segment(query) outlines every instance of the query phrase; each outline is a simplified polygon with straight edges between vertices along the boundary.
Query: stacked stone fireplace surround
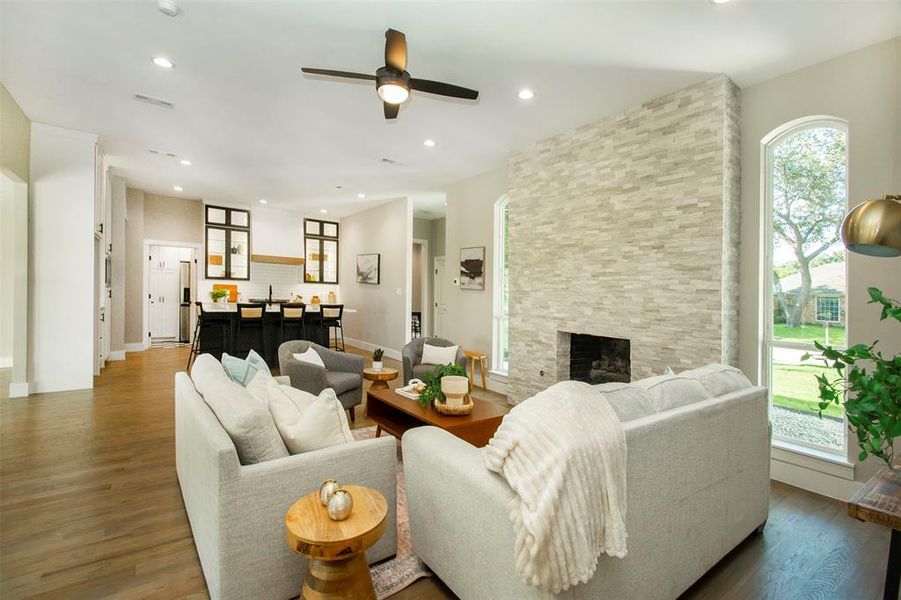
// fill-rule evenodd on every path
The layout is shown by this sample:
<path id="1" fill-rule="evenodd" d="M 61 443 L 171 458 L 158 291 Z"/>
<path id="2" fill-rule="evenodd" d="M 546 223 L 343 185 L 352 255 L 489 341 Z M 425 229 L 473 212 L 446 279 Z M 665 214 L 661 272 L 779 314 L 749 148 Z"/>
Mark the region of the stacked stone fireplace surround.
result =
<path id="1" fill-rule="evenodd" d="M 512 156 L 509 163 L 510 233 L 509 270 L 510 299 L 510 368 L 507 394 L 514 404 L 569 376 L 568 353 L 571 333 L 629 339 L 632 380 L 663 373 L 668 366 L 677 371 L 714 362 L 737 363 L 740 202 L 740 112 L 738 88 L 725 76 L 718 76 L 623 112 L 543 141 Z"/>

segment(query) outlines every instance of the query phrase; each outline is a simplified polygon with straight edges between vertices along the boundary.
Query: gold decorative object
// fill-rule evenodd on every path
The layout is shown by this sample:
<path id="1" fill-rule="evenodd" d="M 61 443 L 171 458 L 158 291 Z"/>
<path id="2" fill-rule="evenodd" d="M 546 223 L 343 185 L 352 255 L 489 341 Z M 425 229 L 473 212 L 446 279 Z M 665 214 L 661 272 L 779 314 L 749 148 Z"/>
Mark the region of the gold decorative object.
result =
<path id="1" fill-rule="evenodd" d="M 334 291 L 329 291 L 328 294 L 328 303 L 333 304 L 337 303 L 336 302 L 336 295 Z"/>
<path id="2" fill-rule="evenodd" d="M 321 484 L 319 491 L 319 501 L 323 506 L 327 506 L 331 497 L 340 487 L 336 480 L 332 479 L 329 479 Z"/>
<path id="3" fill-rule="evenodd" d="M 312 295 L 311 302 L 313 304 L 320 304 L 320 298 L 318 295 L 314 295 L 313 297 Z"/>
<path id="4" fill-rule="evenodd" d="M 350 493 L 344 489 L 337 489 L 328 501 L 327 511 L 330 518 L 337 521 L 346 519 L 351 513 L 353 506 L 353 499 Z"/>
<path id="5" fill-rule="evenodd" d="M 841 237 L 844 244 L 849 251 L 876 257 L 901 257 L 901 195 L 886 195 L 880 199 L 865 201 L 850 211 L 843 221 L 841 229 Z"/>

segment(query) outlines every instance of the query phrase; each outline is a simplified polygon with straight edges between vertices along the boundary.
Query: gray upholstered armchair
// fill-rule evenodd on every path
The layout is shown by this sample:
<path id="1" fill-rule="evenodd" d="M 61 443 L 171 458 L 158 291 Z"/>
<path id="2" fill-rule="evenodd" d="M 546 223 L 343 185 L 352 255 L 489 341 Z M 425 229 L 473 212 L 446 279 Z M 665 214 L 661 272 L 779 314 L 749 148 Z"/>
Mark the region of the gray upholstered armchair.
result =
<path id="1" fill-rule="evenodd" d="M 333 351 L 311 342 L 303 340 L 295 340 L 282 343 L 278 350 L 280 374 L 289 376 L 292 387 L 317 395 L 326 388 L 333 388 L 343 407 L 349 411 L 351 422 L 355 418 L 354 407 L 362 403 L 362 390 L 364 361 L 363 357 L 343 352 Z M 302 353 L 312 346 L 324 363 L 324 368 L 294 359 L 293 355 Z"/>
<path id="2" fill-rule="evenodd" d="M 402 352 L 404 375 L 404 385 L 412 378 L 423 379 L 423 374 L 433 371 L 437 365 L 423 364 L 421 362 L 423 351 L 423 345 L 427 343 L 432 346 L 443 347 L 448 347 L 456 345 L 452 342 L 441 338 L 417 338 L 408 343 L 404 348 Z M 463 350 L 458 346 L 455 363 L 466 369 L 466 359 Z"/>

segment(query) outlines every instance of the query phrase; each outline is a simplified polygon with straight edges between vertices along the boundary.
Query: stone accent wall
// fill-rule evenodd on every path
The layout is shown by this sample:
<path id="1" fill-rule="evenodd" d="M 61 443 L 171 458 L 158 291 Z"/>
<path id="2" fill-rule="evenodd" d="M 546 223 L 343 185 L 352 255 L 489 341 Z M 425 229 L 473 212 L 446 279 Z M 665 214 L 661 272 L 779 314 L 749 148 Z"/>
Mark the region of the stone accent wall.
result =
<path id="1" fill-rule="evenodd" d="M 630 339 L 633 380 L 662 373 L 668 365 L 677 371 L 713 362 L 736 364 L 740 212 L 739 93 L 727 77 L 719 76 L 626 111 L 541 142 L 512 156 L 509 163 L 510 211 L 510 366 L 508 395 L 515 403 L 564 378 L 568 369 L 557 363 L 570 350 L 557 347 L 569 337 L 558 332 L 581 333 Z"/>

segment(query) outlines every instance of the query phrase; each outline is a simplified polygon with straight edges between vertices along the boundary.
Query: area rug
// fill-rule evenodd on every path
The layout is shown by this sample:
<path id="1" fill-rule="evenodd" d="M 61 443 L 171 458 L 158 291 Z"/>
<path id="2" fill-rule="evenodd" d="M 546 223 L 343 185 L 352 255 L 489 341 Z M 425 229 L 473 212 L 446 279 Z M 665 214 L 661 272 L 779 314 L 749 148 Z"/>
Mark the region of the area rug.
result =
<path id="1" fill-rule="evenodd" d="M 370 568 L 377 599 L 381 600 L 390 596 L 407 587 L 420 578 L 432 576 L 431 572 L 425 564 L 413 553 L 406 497 L 401 449 L 398 441 L 397 448 L 397 555 L 393 558 L 380 562 Z M 376 426 L 352 429 L 353 438 L 358 441 L 375 438 Z"/>

